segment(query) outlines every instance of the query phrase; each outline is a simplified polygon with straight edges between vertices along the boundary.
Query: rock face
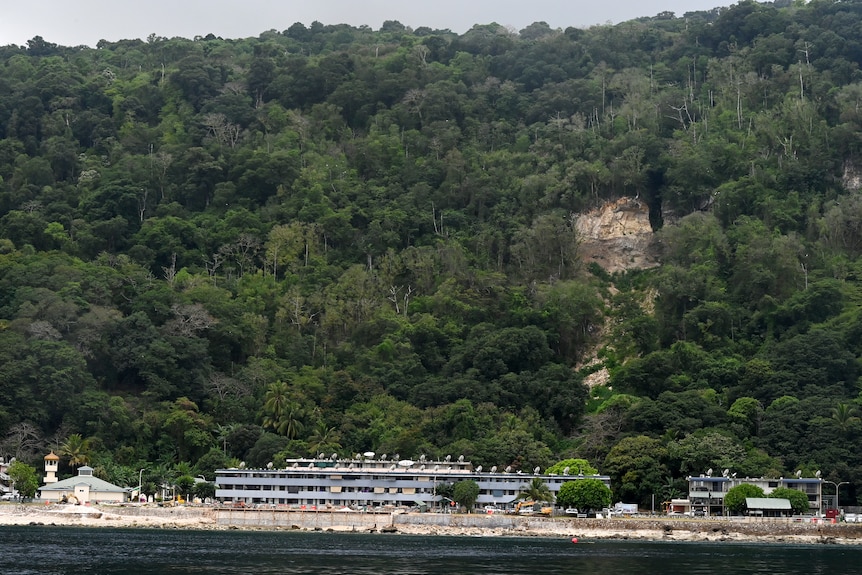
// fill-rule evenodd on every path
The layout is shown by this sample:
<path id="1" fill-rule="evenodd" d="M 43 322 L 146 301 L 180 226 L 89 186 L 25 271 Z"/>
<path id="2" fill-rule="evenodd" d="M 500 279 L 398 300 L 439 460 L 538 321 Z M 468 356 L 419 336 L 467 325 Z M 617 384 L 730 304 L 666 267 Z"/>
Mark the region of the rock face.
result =
<path id="1" fill-rule="evenodd" d="M 849 191 L 857 191 L 862 189 L 862 167 L 860 167 L 858 159 L 854 160 L 850 159 L 850 160 L 845 161 L 842 179 L 842 183 L 845 189 Z"/>
<path id="2" fill-rule="evenodd" d="M 654 235 L 649 219 L 649 208 L 646 203 L 634 198 L 621 198 L 579 216 L 576 225 L 579 242 L 579 253 L 584 263 L 594 262 L 610 273 L 639 269 L 645 269 L 658 266 L 657 253 L 654 244 Z"/>

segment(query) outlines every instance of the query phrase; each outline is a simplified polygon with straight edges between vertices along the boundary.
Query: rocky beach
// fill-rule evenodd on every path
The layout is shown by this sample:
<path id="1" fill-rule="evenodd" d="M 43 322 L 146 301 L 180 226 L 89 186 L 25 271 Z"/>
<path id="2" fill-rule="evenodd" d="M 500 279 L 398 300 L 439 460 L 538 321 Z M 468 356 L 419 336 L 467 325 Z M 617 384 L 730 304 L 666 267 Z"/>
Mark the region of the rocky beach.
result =
<path id="1" fill-rule="evenodd" d="M 254 510 L 242 516 L 242 521 L 235 521 L 236 516 L 216 507 L 176 507 L 105 505 L 80 506 L 72 505 L 40 505 L 34 504 L 0 504 L 0 526 L 21 525 L 128 528 L 223 530 L 299 530 L 333 532 L 374 532 L 425 536 L 558 537 L 583 541 L 612 539 L 625 540 L 762 542 L 816 544 L 862 544 L 862 524 L 797 522 L 785 520 L 741 520 L 650 517 L 644 518 L 585 519 L 564 517 L 544 518 L 509 516 L 414 514 L 385 514 L 375 517 L 362 514 L 320 512 L 316 513 L 280 511 L 277 524 L 270 519 L 272 513 L 254 515 Z"/>

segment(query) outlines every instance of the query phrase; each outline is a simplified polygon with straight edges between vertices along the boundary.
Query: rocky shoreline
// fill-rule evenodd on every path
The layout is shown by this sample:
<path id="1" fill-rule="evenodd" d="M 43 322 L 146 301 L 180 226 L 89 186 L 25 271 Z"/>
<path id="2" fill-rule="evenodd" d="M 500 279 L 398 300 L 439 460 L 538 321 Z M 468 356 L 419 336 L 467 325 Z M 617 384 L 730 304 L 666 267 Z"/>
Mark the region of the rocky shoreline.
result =
<path id="1" fill-rule="evenodd" d="M 756 523 L 720 520 L 628 519 L 599 520 L 594 519 L 564 519 L 551 522 L 545 527 L 537 527 L 533 524 L 506 529 L 484 529 L 473 527 L 452 527 L 438 528 L 405 524 L 396 524 L 397 532 L 426 535 L 510 536 L 526 536 L 575 538 L 580 541 L 601 540 L 688 541 L 717 542 L 740 542 L 826 544 L 862 544 L 862 526 L 843 524 L 802 524 L 779 521 L 763 521 Z"/>
<path id="2" fill-rule="evenodd" d="M 219 517 L 220 509 L 208 507 L 169 507 L 98 505 L 91 506 L 2 504 L 0 508 L 0 526 L 21 525 L 128 528 L 223 530 L 295 530 L 337 532 L 369 532 L 430 536 L 558 537 L 582 541 L 601 540 L 686 541 L 721 542 L 757 542 L 862 545 L 862 524 L 792 522 L 780 520 L 733 521 L 717 519 L 639 518 L 592 519 L 507 517 L 502 521 L 479 515 L 445 516 L 445 523 L 433 514 L 382 515 L 372 524 L 359 524 L 347 514 L 328 517 L 326 526 L 309 522 L 308 514 L 286 514 L 280 518 L 287 520 L 279 525 L 267 525 L 263 522 L 234 524 Z"/>

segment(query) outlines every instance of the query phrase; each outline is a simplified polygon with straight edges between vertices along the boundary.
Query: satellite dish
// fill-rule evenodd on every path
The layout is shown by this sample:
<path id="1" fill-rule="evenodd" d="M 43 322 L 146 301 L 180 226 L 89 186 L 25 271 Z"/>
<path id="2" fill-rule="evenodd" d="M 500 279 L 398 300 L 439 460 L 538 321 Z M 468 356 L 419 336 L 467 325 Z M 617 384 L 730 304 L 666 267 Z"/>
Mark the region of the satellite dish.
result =
<path id="1" fill-rule="evenodd" d="M 405 468 L 410 467 L 414 465 L 414 461 L 405 459 L 406 460 L 399 460 L 398 465 Z"/>
<path id="2" fill-rule="evenodd" d="M 434 469 L 435 471 L 439 470 L 440 467 L 439 464 L 435 464 Z"/>
<path id="3" fill-rule="evenodd" d="M 266 466 L 267 468 L 268 469 L 272 469 L 273 467 L 273 462 L 269 461 Z"/>
<path id="4" fill-rule="evenodd" d="M 539 466 L 538 466 L 534 468 L 534 474 L 538 475 L 539 474 L 541 469 L 540 468 Z"/>
<path id="5" fill-rule="evenodd" d="M 294 462 L 292 465 L 293 468 L 298 468 L 298 462 Z"/>
<path id="6" fill-rule="evenodd" d="M 797 478 L 801 478 L 802 474 L 802 472 L 801 470 L 797 470 L 796 474 Z"/>
<path id="7" fill-rule="evenodd" d="M 736 472 L 733 472 L 731 475 L 732 478 L 736 478 L 737 474 Z"/>
<path id="8" fill-rule="evenodd" d="M 821 471 L 819 470 L 817 470 L 815 474 L 815 477 L 819 479 L 821 476 Z"/>
<path id="9" fill-rule="evenodd" d="M 445 458 L 446 463 L 451 461 L 451 455 L 447 455 Z"/>
<path id="10" fill-rule="evenodd" d="M 321 453 L 318 454 L 318 458 L 320 459 L 324 459 L 325 458 L 325 454 L 321 452 Z"/>
<path id="11" fill-rule="evenodd" d="M 565 467 L 563 471 L 563 475 L 566 476 L 568 476 L 570 471 L 570 467 Z"/>
<path id="12" fill-rule="evenodd" d="M 331 456 L 331 460 L 336 461 L 338 456 L 337 453 L 333 453 Z"/>
<path id="13" fill-rule="evenodd" d="M 476 469 L 477 472 L 481 473 L 483 468 L 480 464 Z"/>
<path id="14" fill-rule="evenodd" d="M 392 471 L 394 471 L 396 469 L 396 465 L 394 464 L 392 464 L 389 469 Z"/>
<path id="15" fill-rule="evenodd" d="M 362 455 L 358 453 L 356 454 L 355 455 L 354 459 L 361 459 Z"/>
<path id="16" fill-rule="evenodd" d="M 714 469 L 710 468 L 706 471 L 707 476 L 711 477 Z"/>
<path id="17" fill-rule="evenodd" d="M 504 473 L 510 473 L 511 471 L 511 466 L 507 466 L 504 471 L 506 472 Z"/>
<path id="18" fill-rule="evenodd" d="M 376 453 L 372 451 L 368 451 L 363 453 L 364 457 L 369 458 L 373 458 L 375 454 Z"/>
<path id="19" fill-rule="evenodd" d="M 464 455 L 459 455 L 458 461 L 462 463 L 464 462 Z"/>
<path id="20" fill-rule="evenodd" d="M 426 461 L 426 457 L 423 453 L 422 455 L 420 455 L 419 459 L 421 462 L 425 462 Z"/>
<path id="21" fill-rule="evenodd" d="M 497 466 L 492 466 L 492 468 L 490 470 L 491 473 L 495 473 L 497 470 Z"/>
<path id="22" fill-rule="evenodd" d="M 383 453 L 380 457 L 381 460 L 384 461 L 387 459 L 387 454 Z"/>
<path id="23" fill-rule="evenodd" d="M 426 467 L 425 464 L 421 464 L 423 465 L 420 465 L 420 470 L 425 470 Z"/>
<path id="24" fill-rule="evenodd" d="M 315 466 L 314 465 L 313 463 L 309 463 L 308 466 L 309 469 L 311 469 Z"/>
<path id="25" fill-rule="evenodd" d="M 243 461 L 241 461 L 239 467 L 241 468 L 239 469 L 244 469 L 246 467 L 246 463 Z"/>
<path id="26" fill-rule="evenodd" d="M 730 473 L 729 469 L 724 469 L 722 473 L 723 478 L 724 477 L 728 477 L 729 471 Z"/>
<path id="27" fill-rule="evenodd" d="M 400 458 L 399 454 L 397 453 L 393 455 L 392 459 L 395 460 L 399 460 Z"/>
<path id="28" fill-rule="evenodd" d="M 348 469 L 352 469 L 354 468 L 354 464 L 352 462 L 348 465 Z"/>

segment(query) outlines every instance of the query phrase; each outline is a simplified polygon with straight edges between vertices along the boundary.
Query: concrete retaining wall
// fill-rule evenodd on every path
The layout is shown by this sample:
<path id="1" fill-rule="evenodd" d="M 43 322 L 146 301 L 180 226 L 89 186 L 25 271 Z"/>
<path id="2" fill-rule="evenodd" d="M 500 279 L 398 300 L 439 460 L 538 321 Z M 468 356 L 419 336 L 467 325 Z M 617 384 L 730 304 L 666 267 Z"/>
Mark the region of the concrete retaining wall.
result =
<path id="1" fill-rule="evenodd" d="M 324 529 L 337 527 L 346 528 L 353 528 L 359 530 L 384 527 L 392 523 L 391 514 L 348 513 L 319 511 L 309 511 L 250 509 L 217 509 L 216 514 L 216 523 L 221 526 L 228 526 L 247 527 L 254 526 L 271 528 L 272 527 L 313 529 L 318 528 Z"/>
<path id="2" fill-rule="evenodd" d="M 392 525 L 409 525 L 433 527 L 446 527 L 492 529 L 546 529 L 553 525 L 558 525 L 569 520 L 562 518 L 528 517 L 498 514 L 476 514 L 466 515 L 458 514 L 418 513 L 404 514 L 284 510 L 280 509 L 230 509 L 220 508 L 215 511 L 217 524 L 221 526 L 231 526 L 246 527 L 250 526 L 291 528 L 296 527 L 305 529 L 350 528 L 358 530 L 381 528 Z"/>
<path id="3" fill-rule="evenodd" d="M 219 508 L 213 510 L 217 525 L 225 527 L 241 527 L 362 530 L 382 529 L 389 526 L 412 526 L 448 528 L 475 529 L 520 532 L 573 532 L 599 530 L 618 533 L 633 530 L 647 530 L 667 533 L 676 532 L 708 533 L 735 532 L 754 536 L 792 534 L 808 534 L 824 532 L 855 538 L 862 538 L 862 524 L 845 524 L 801 523 L 782 520 L 694 520 L 656 518 L 620 519 L 588 519 L 564 517 L 546 517 L 497 514 L 456 514 L 420 513 L 399 514 L 325 511 L 306 511 L 279 509 L 233 509 Z"/>
<path id="4" fill-rule="evenodd" d="M 166 507 L 159 507 L 147 505 L 111 505 L 109 506 L 100 506 L 100 509 L 115 514 L 123 516 L 140 517 L 156 517 L 168 519 L 174 518 L 183 519 L 190 519 L 213 516 L 216 510 L 211 507 L 188 507 L 184 506 Z"/>

